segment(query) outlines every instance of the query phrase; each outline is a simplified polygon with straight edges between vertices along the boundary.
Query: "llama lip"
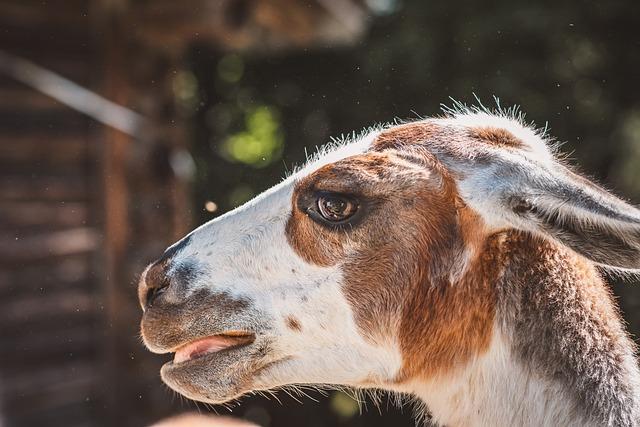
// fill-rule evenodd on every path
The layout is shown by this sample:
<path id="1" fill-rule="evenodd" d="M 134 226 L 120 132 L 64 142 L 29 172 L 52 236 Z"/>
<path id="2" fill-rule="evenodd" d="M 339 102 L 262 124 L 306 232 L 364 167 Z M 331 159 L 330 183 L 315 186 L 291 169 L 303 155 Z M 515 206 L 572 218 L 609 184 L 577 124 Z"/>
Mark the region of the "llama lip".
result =
<path id="1" fill-rule="evenodd" d="M 175 352 L 173 363 L 174 365 L 197 359 L 206 355 L 216 353 L 231 348 L 235 348 L 247 345 L 251 343 L 255 340 L 255 335 L 250 333 L 240 332 L 229 332 L 222 334 L 216 335 L 203 338 L 190 342 L 179 347 Z"/>

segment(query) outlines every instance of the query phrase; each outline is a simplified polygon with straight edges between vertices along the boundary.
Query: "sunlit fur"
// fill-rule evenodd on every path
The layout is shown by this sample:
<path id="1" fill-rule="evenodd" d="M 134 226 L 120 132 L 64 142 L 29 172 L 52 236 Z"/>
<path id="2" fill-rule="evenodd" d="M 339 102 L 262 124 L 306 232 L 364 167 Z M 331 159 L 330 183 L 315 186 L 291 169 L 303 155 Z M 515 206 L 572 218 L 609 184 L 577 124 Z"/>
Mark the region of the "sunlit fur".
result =
<path id="1" fill-rule="evenodd" d="M 633 344 L 627 336 L 613 300 L 595 265 L 627 272 L 640 270 L 640 212 L 564 167 L 547 135 L 527 125 L 517 110 L 470 108 L 457 104 L 442 117 L 377 127 L 325 147 L 278 185 L 244 205 L 196 229 L 155 264 L 153 277 L 145 273 L 140 284 L 140 300 L 146 308 L 142 323 L 142 336 L 150 349 L 161 354 L 200 337 L 237 329 L 255 332 L 254 344 L 180 365 L 166 364 L 161 373 L 167 385 L 190 398 L 211 403 L 227 402 L 244 394 L 283 388 L 301 394 L 306 386 L 388 391 L 416 398 L 419 415 L 428 415 L 437 424 L 453 426 L 490 425 L 637 425 L 640 421 L 640 378 Z M 311 197 L 317 189 L 336 191 L 357 190 L 376 201 L 357 226 L 329 229 L 300 210 L 300 197 Z M 163 275 L 171 284 L 152 305 L 145 304 L 149 285 Z"/>

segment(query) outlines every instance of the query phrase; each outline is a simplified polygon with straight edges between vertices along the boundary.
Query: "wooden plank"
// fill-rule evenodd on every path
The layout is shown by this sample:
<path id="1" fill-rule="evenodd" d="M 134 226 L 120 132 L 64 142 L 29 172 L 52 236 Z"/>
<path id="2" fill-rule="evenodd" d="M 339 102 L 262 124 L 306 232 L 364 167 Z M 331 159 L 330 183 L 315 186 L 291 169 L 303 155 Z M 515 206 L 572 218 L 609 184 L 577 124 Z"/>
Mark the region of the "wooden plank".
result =
<path id="1" fill-rule="evenodd" d="M 21 162 L 8 162 L 0 159 L 0 170 L 10 175 L 21 175 L 30 177 L 45 175 L 73 175 L 81 180 L 87 168 L 87 164 L 84 158 L 79 158 L 74 161 L 71 160 L 66 162 L 58 157 L 54 159 L 45 159 L 41 156 L 36 156 L 40 158 L 29 163 Z"/>
<path id="2" fill-rule="evenodd" d="M 47 110 L 33 110 L 23 105 L 19 98 L 13 100 L 13 107 L 0 109 L 0 129 L 3 140 L 9 142 L 13 139 L 39 138 L 40 142 L 58 142 L 67 136 L 77 139 L 82 136 L 87 133 L 89 126 L 89 119 L 81 114 L 66 107 Z M 0 89 L 0 97 L 4 97 L 4 91 Z"/>
<path id="3" fill-rule="evenodd" d="M 14 132 L 3 132 L 0 125 L 0 169 L 2 175 L 10 175 L 18 172 L 11 172 L 6 169 L 10 167 L 16 170 L 31 170 L 40 175 L 52 174 L 52 172 L 45 173 L 43 169 L 62 168 L 59 172 L 70 171 L 64 167 L 78 167 L 86 164 L 88 152 L 89 135 L 80 131 L 52 131 L 48 132 L 39 130 L 34 126 L 31 131 L 14 133 Z M 84 174 L 86 170 L 79 168 L 77 173 Z"/>
<path id="4" fill-rule="evenodd" d="M 51 99 L 6 78 L 0 78 L 0 230 L 0 359 L 3 365 L 0 381 L 2 419 L 9 425 L 90 425 L 96 423 L 96 408 L 100 406 L 100 341 L 95 335 L 99 321 L 99 300 L 95 298 L 96 284 L 91 282 L 93 263 L 91 256 L 98 250 L 101 239 L 97 230 L 85 225 L 90 222 L 87 202 L 98 196 L 89 191 L 93 162 L 88 150 L 93 126 L 90 120 Z M 95 53 L 90 33 L 92 23 L 86 15 L 90 2 L 83 0 L 48 1 L 0 1 L 0 47 L 13 51 L 80 83 L 95 83 L 94 68 L 89 61 Z"/>
<path id="5" fill-rule="evenodd" d="M 0 265 L 23 263 L 45 259 L 53 257 L 58 257 L 87 252 L 96 250 L 101 240 L 97 230 L 90 227 L 80 227 L 59 231 L 35 234 L 24 238 L 20 236 L 10 235 L 0 235 Z"/>
<path id="6" fill-rule="evenodd" d="M 94 274 L 91 269 L 91 253 L 69 255 L 65 257 L 48 259 L 35 265 L 30 265 L 28 269 L 19 267 L 11 269 L 4 268 L 0 270 L 0 302 L 8 295 L 17 295 L 21 293 L 46 292 L 53 290 L 80 287 L 92 280 Z M 97 286 L 93 282 L 92 287 Z"/>
<path id="7" fill-rule="evenodd" d="M 0 160 L 0 179 L 2 179 L 2 175 L 14 177 L 19 177 L 25 180 L 37 179 L 41 177 L 65 177 L 74 178 L 77 180 L 82 180 L 86 172 L 89 167 L 88 162 L 84 159 L 78 159 L 77 161 L 67 163 L 61 162 L 57 163 L 54 161 L 40 160 L 28 163 L 22 162 L 8 162 Z M 56 201 L 63 202 L 63 199 Z M 26 197 L 22 199 L 26 202 Z"/>
<path id="8" fill-rule="evenodd" d="M 18 298 L 24 296 L 40 294 L 48 294 L 65 291 L 74 290 L 82 290 L 87 291 L 95 289 L 94 278 L 84 277 L 79 279 L 57 280 L 53 280 L 48 276 L 49 272 L 40 268 L 36 264 L 36 268 L 31 267 L 0 272 L 0 298 Z M 44 271 L 44 276 L 36 277 L 32 280 L 28 281 L 12 279 L 20 269 L 21 271 L 29 270 Z"/>
<path id="9" fill-rule="evenodd" d="M 86 203 L 78 202 L 65 203 L 64 201 L 60 202 L 20 201 L 5 201 L 0 212 L 0 235 L 5 234 L 6 236 L 6 231 L 19 231 L 25 227 L 43 227 L 55 229 L 86 226 L 89 220 Z"/>
<path id="10" fill-rule="evenodd" d="M 80 326 L 59 325 L 55 328 L 45 327 L 27 330 L 21 326 L 22 333 L 12 335 L 2 334 L 2 343 L 0 343 L 0 358 L 3 362 L 3 369 L 11 370 L 24 369 L 30 369 L 34 366 L 49 365 L 96 357 L 100 346 L 96 341 L 96 321 L 79 323 Z"/>
<path id="11" fill-rule="evenodd" d="M 123 377 L 122 357 L 126 350 L 125 341 L 120 332 L 127 329 L 121 325 L 125 320 L 119 311 L 127 305 L 126 298 L 131 297 L 125 293 L 120 284 L 124 278 L 125 251 L 129 235 L 129 186 L 127 182 L 127 167 L 129 155 L 133 141 L 124 133 L 110 127 L 104 129 L 102 182 L 104 190 L 104 278 L 102 288 L 106 304 L 104 315 L 104 327 L 107 332 L 103 342 L 104 363 L 103 368 L 105 386 L 108 391 L 105 397 L 105 403 L 107 408 L 120 408 L 125 394 L 126 384 Z M 100 0 L 96 2 L 104 9 L 105 14 L 102 21 L 104 59 L 105 63 L 103 90 L 105 97 L 121 105 L 127 105 L 132 90 L 127 71 L 129 59 L 122 46 L 130 42 L 127 27 L 132 24 L 127 21 L 128 1 L 121 2 L 122 8 L 115 9 L 109 0 Z M 109 410 L 107 414 L 109 423 L 115 425 L 123 424 L 126 418 L 119 411 Z"/>
<path id="12" fill-rule="evenodd" d="M 79 334 L 83 331 L 92 331 L 94 339 L 101 334 L 99 328 L 99 318 L 93 308 L 78 311 L 78 306 L 74 305 L 72 309 L 55 315 L 53 321 L 41 316 L 31 316 L 22 323 L 24 327 L 17 329 L 6 328 L 0 332 L 2 339 L 0 343 L 0 351 L 7 351 L 14 345 L 24 344 L 23 348 L 36 348 L 40 346 L 44 346 L 44 342 L 52 344 L 56 341 L 66 342 L 75 334 Z M 54 300 L 53 293 L 46 295 L 47 299 L 56 301 L 72 294 L 83 295 L 83 291 L 75 289 L 58 292 L 58 296 Z M 14 299 L 31 303 L 34 298 L 22 295 Z M 93 347 L 99 346 L 99 342 L 95 341 Z M 47 351 L 57 351 L 53 347 Z M 96 306 L 100 304 L 94 301 Z M 91 296 L 91 293 L 86 293 Z"/>
<path id="13" fill-rule="evenodd" d="M 85 0 L 65 0 L 61 2 L 48 2 L 24 0 L 18 2 L 12 1 L 4 1 L 0 2 L 0 23 L 11 23 L 25 28 L 38 29 L 45 29 L 51 27 L 69 31 L 74 29 L 86 31 L 90 23 L 88 16 L 90 4 Z"/>
<path id="14" fill-rule="evenodd" d="M 31 176 L 27 177 L 15 174 L 13 175 L 0 175 L 0 200 L 35 200 L 33 199 L 46 200 L 65 201 L 69 202 L 86 200 L 88 196 L 87 191 L 87 184 L 85 180 L 79 180 L 77 176 L 69 175 L 71 176 Z"/>
<path id="15" fill-rule="evenodd" d="M 15 327 L 22 323 L 21 327 L 26 327 L 26 322 L 36 322 L 44 319 L 48 321 L 63 318 L 69 321 L 75 316 L 79 318 L 86 318 L 87 315 L 92 315 L 96 313 L 98 303 L 90 293 L 80 290 L 72 290 L 64 292 L 58 292 L 54 294 L 23 296 L 11 299 L 2 303 L 0 313 L 0 323 L 5 327 Z"/>
<path id="16" fill-rule="evenodd" d="M 101 373 L 96 370 L 94 361 L 89 359 L 81 362 L 75 361 L 46 367 L 42 369 L 34 369 L 18 372 L 7 372 L 3 378 L 3 390 L 6 400 L 6 407 L 10 407 L 24 398 L 54 396 L 61 393 L 71 393 L 75 390 L 85 392 L 96 383 Z"/>
<path id="17" fill-rule="evenodd" d="M 21 110 L 32 112 L 37 112 L 56 111 L 61 109 L 68 113 L 67 107 L 54 99 L 12 80 L 10 82 L 6 77 L 0 81 L 0 111 L 10 111 L 18 106 Z"/>

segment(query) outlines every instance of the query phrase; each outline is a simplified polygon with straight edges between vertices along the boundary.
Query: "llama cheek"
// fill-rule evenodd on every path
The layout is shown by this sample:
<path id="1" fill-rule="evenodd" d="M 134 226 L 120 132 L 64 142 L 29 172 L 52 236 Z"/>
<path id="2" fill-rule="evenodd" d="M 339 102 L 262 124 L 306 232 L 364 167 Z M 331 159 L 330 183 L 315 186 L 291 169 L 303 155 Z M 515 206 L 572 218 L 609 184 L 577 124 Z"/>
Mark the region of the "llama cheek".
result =
<path id="1" fill-rule="evenodd" d="M 328 267 L 336 264 L 344 254 L 342 244 L 334 234 L 322 229 L 304 214 L 294 210 L 288 220 L 286 226 L 285 231 L 288 244 L 296 254 L 308 263 L 318 266 Z"/>
<path id="2" fill-rule="evenodd" d="M 397 379 L 399 383 L 415 378 L 426 379 L 449 372 L 488 350 L 490 344 L 495 322 L 497 299 L 495 285 L 491 278 L 501 275 L 503 260 L 494 258 L 490 255 L 498 253 L 502 241 L 500 236 L 495 236 L 486 243 L 479 256 L 475 258 L 462 278 L 455 284 L 433 284 L 438 288 L 423 286 L 418 288 L 418 293 L 404 309 L 400 330 L 400 340 L 404 362 L 402 371 Z"/>

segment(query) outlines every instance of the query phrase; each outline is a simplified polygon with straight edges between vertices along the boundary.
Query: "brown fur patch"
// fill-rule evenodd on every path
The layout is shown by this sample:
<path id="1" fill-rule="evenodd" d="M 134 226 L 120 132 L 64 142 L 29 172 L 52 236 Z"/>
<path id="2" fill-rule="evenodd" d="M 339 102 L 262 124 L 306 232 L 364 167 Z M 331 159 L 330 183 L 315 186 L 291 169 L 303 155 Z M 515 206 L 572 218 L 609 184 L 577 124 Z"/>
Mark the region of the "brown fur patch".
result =
<path id="1" fill-rule="evenodd" d="M 426 121 L 420 121 L 397 126 L 384 130 L 375 140 L 372 145 L 372 149 L 379 151 L 391 148 L 400 148 L 407 145 L 423 143 L 433 138 L 442 133 L 442 127 Z"/>
<path id="2" fill-rule="evenodd" d="M 287 327 L 295 331 L 300 332 L 302 329 L 301 325 L 298 319 L 292 316 L 287 316 L 285 319 L 285 323 Z"/>
<path id="3" fill-rule="evenodd" d="M 402 369 L 397 379 L 399 383 L 415 377 L 427 378 L 446 371 L 462 364 L 474 356 L 487 350 L 490 343 L 496 308 L 495 292 L 493 280 L 497 277 L 499 265 L 491 256 L 498 242 L 490 239 L 481 249 L 482 255 L 472 260 L 467 272 L 461 279 L 453 284 L 441 278 L 439 284 L 430 277 L 423 277 L 422 283 L 417 283 L 412 297 L 407 302 L 403 315 L 399 334 L 404 361 Z"/>
<path id="4" fill-rule="evenodd" d="M 478 217 L 457 202 L 457 195 L 450 186 L 449 191 L 435 192 L 425 191 L 417 195 L 417 206 L 414 212 L 405 212 L 394 226 L 386 228 L 393 234 L 393 240 L 382 246 L 374 245 L 357 259 L 345 265 L 345 294 L 354 308 L 356 319 L 365 334 L 375 337 L 385 336 L 390 326 L 395 324 L 403 356 L 403 367 L 396 381 L 402 382 L 415 377 L 429 377 L 447 370 L 486 350 L 489 344 L 495 312 L 495 291 L 491 279 L 495 277 L 494 262 L 478 255 L 465 260 L 467 250 L 472 254 L 493 253 L 488 246 L 494 243 L 484 243 L 483 227 Z M 452 277 L 467 261 L 467 272 L 460 277 Z"/>
<path id="5" fill-rule="evenodd" d="M 479 127 L 470 129 L 469 133 L 471 137 L 478 139 L 486 143 L 500 147 L 506 147 L 521 148 L 524 144 L 510 132 L 504 129 L 492 127 Z"/>
<path id="6" fill-rule="evenodd" d="M 308 261 L 320 265 L 342 264 L 345 281 L 343 290 L 354 311 L 355 320 L 364 336 L 375 342 L 398 337 L 404 359 L 404 366 L 397 381 L 404 381 L 416 376 L 430 376 L 463 362 L 487 348 L 491 334 L 495 308 L 495 295 L 490 278 L 495 264 L 487 261 L 480 255 L 486 247 L 482 221 L 460 201 L 453 179 L 443 165 L 429 153 L 412 143 L 425 140 L 439 130 L 430 123 L 398 126 L 382 134 L 374 144 L 375 151 L 345 159 L 326 166 L 302 180 L 295 189 L 293 199 L 294 209 L 287 225 L 287 237 L 295 251 Z M 333 230 L 315 222 L 304 213 L 298 201 L 317 189 L 342 192 L 346 191 L 368 201 L 366 214 L 360 223 L 347 230 Z M 464 261 L 467 268 L 466 274 L 454 277 Z M 416 151 L 403 144 L 412 144 Z"/>
<path id="7" fill-rule="evenodd" d="M 469 132 L 453 126 L 441 123 L 436 120 L 424 120 L 393 127 L 385 130 L 372 142 L 371 150 L 376 151 L 396 150 L 400 155 L 411 158 L 418 163 L 424 163 L 425 167 L 437 170 L 443 176 L 452 175 L 433 153 L 437 153 L 459 159 L 475 159 L 486 150 L 486 145 L 478 142 L 475 138 L 469 136 Z"/>

